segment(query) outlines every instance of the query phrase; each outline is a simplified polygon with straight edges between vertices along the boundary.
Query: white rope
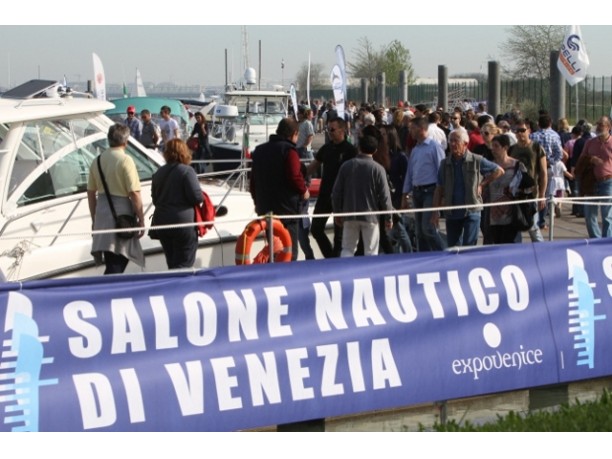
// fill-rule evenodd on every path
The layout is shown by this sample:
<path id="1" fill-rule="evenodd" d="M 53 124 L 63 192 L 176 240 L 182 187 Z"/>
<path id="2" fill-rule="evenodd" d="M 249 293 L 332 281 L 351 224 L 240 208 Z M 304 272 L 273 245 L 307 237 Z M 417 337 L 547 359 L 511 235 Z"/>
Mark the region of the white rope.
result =
<path id="1" fill-rule="evenodd" d="M 302 214 L 292 215 L 273 215 L 273 217 L 282 220 L 300 219 L 305 217 L 314 218 L 347 217 L 354 216 L 412 214 L 436 211 L 449 211 L 461 209 L 478 209 L 487 207 L 504 206 L 532 202 L 549 201 L 553 203 L 577 202 L 581 204 L 599 206 L 612 205 L 611 201 L 602 202 L 589 200 L 612 200 L 612 197 L 591 197 L 571 198 L 551 197 L 547 198 L 539 198 L 467 205 L 435 207 L 415 209 L 395 209 L 388 211 L 374 211 L 343 213 Z M 84 232 L 45 233 L 33 234 L 26 236 L 0 236 L 0 240 L 18 240 L 42 238 L 89 236 L 100 234 L 115 233 L 133 231 L 148 231 L 152 229 L 162 230 L 195 227 L 199 225 L 210 225 L 214 227 L 219 224 L 227 225 L 235 223 L 244 223 L 245 227 L 252 219 L 265 219 L 266 215 L 252 218 L 225 219 L 221 222 L 217 220 L 205 222 L 198 224 L 194 222 L 152 226 L 145 226 L 136 228 L 95 230 Z"/>

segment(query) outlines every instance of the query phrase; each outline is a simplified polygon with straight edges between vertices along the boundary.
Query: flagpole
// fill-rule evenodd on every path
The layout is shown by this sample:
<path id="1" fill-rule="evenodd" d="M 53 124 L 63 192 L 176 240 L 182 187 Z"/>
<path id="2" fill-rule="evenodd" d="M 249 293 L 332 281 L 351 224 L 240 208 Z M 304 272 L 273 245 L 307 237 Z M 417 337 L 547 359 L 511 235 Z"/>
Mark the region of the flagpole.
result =
<path id="1" fill-rule="evenodd" d="M 309 108 L 311 106 L 310 99 L 310 80 L 311 62 L 311 58 L 310 53 L 309 51 L 308 60 L 308 65 L 307 84 L 307 104 Z"/>
<path id="2" fill-rule="evenodd" d="M 590 62 L 585 44 L 582 39 L 580 26 L 576 25 L 570 25 L 567 30 L 560 48 L 559 55 L 557 62 L 557 67 L 570 86 L 576 87 L 576 120 L 579 116 L 579 98 L 578 83 L 586 79 L 587 75 L 587 70 L 590 64 Z"/>
<path id="3" fill-rule="evenodd" d="M 576 112 L 576 121 L 578 121 L 580 119 L 579 114 L 579 92 L 578 85 L 579 87 L 578 83 L 575 87 L 575 94 Z"/>
<path id="4" fill-rule="evenodd" d="M 281 61 L 281 85 L 284 91 L 284 69 L 285 65 L 284 58 L 282 58 Z"/>

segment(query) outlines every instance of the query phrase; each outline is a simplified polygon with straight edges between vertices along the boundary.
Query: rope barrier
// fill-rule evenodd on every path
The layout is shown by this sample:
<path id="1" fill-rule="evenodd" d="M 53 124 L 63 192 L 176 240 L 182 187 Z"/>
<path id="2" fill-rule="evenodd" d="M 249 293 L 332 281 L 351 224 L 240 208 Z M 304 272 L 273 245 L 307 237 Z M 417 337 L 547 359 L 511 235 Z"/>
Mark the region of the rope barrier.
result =
<path id="1" fill-rule="evenodd" d="M 354 216 L 412 214 L 436 211 L 442 212 L 460 209 L 475 209 L 499 206 L 505 206 L 517 204 L 542 201 L 554 204 L 572 203 L 576 202 L 583 205 L 602 206 L 612 205 L 612 197 L 556 197 L 513 200 L 491 203 L 485 203 L 472 205 L 450 206 L 423 208 L 394 209 L 389 211 L 376 211 L 341 213 L 304 214 L 288 215 L 274 215 L 274 218 L 282 220 L 301 219 L 307 216 L 311 218 L 320 218 L 347 217 Z M 147 232 L 151 229 L 165 230 L 172 229 L 194 227 L 201 225 L 229 225 L 236 223 L 242 223 L 246 224 L 254 218 L 250 216 L 245 218 L 227 219 L 205 222 L 200 224 L 192 223 L 172 224 L 152 226 L 144 226 L 136 228 L 95 230 L 85 232 L 57 233 L 47 233 L 33 234 L 26 236 L 0 236 L 0 240 L 17 240 L 56 237 L 92 236 L 98 234 L 116 233 L 130 231 L 143 231 Z M 256 218 L 264 218 L 267 216 L 263 215 Z"/>

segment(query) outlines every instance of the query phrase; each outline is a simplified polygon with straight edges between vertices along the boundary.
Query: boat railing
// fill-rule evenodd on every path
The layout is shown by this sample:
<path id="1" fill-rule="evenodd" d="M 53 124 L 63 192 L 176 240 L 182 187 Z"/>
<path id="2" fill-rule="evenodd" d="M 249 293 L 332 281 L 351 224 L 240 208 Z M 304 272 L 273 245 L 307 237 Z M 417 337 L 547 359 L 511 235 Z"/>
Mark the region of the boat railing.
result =
<path id="1" fill-rule="evenodd" d="M 29 107 L 38 106 L 54 106 L 65 105 L 64 99 L 60 98 L 36 98 L 34 99 L 24 99 L 19 101 L 15 106 L 15 108 Z"/>
<path id="2" fill-rule="evenodd" d="M 227 188 L 227 189 L 221 200 L 218 204 L 219 206 L 223 205 L 229 195 L 235 190 L 244 191 L 242 192 L 248 191 L 248 174 L 251 168 L 245 167 L 237 168 L 230 171 L 206 172 L 198 175 L 198 179 L 203 181 L 208 180 L 221 180 L 221 186 Z"/>

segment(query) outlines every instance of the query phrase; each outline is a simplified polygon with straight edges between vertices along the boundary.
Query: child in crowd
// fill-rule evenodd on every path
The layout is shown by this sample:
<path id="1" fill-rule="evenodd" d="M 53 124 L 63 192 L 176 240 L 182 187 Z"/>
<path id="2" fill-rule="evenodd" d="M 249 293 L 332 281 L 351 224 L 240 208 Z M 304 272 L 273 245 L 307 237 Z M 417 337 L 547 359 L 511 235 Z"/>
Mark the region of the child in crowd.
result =
<path id="1" fill-rule="evenodd" d="M 549 182 L 549 188 L 547 194 L 559 198 L 565 197 L 571 193 L 568 184 L 567 180 L 573 180 L 574 178 L 573 174 L 568 171 L 564 162 L 562 161 L 557 161 L 552 167 L 552 178 Z M 561 210 L 560 203 L 555 203 L 555 217 L 561 217 Z"/>

